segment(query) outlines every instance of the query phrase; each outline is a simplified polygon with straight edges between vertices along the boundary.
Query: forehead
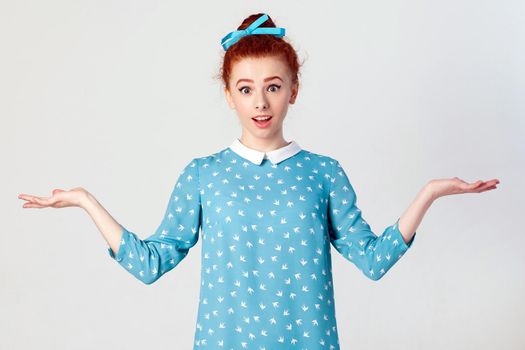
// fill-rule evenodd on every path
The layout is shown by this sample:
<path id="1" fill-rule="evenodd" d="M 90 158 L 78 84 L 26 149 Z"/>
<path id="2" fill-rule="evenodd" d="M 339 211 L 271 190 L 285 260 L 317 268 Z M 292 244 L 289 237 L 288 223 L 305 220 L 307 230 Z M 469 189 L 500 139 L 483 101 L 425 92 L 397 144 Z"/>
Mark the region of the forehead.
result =
<path id="1" fill-rule="evenodd" d="M 271 56 L 256 58 L 252 57 L 248 58 L 244 58 L 234 63 L 231 75 L 233 80 L 245 78 L 254 80 L 255 81 L 259 80 L 261 81 L 267 77 L 277 75 L 285 79 L 289 73 L 289 70 L 283 59 Z"/>

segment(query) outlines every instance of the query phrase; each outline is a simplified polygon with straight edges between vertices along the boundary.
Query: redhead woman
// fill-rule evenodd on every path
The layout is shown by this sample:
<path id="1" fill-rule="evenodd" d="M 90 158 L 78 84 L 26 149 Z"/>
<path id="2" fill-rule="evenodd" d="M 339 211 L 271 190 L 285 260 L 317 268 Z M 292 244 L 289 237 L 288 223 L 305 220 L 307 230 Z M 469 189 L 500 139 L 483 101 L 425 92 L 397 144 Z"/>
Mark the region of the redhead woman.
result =
<path id="1" fill-rule="evenodd" d="M 458 178 L 429 180 L 408 208 L 391 222 L 380 235 L 374 233 L 357 205 L 356 192 L 339 160 L 301 147 L 297 141 L 284 139 L 283 125 L 289 106 L 297 101 L 299 87 L 299 64 L 296 52 L 285 36 L 285 29 L 277 26 L 267 14 L 259 13 L 247 17 L 238 28 L 224 37 L 221 43 L 225 51 L 221 73 L 226 101 L 238 116 L 243 132 L 226 147 L 206 156 L 189 158 L 174 184 L 163 219 L 155 232 L 144 239 L 116 221 L 84 187 L 67 190 L 55 189 L 49 198 L 20 193 L 19 198 L 25 200 L 24 208 L 60 208 L 74 206 L 84 209 L 91 217 L 107 242 L 109 256 L 140 282 L 152 284 L 179 264 L 200 238 L 202 242 L 201 284 L 194 338 L 194 349 L 333 349 L 340 349 L 335 309 L 332 269 L 331 246 L 371 280 L 378 281 L 397 263 L 413 244 L 418 226 L 430 205 L 438 198 L 454 194 L 477 193 L 495 189 L 500 180 L 466 182 Z"/>

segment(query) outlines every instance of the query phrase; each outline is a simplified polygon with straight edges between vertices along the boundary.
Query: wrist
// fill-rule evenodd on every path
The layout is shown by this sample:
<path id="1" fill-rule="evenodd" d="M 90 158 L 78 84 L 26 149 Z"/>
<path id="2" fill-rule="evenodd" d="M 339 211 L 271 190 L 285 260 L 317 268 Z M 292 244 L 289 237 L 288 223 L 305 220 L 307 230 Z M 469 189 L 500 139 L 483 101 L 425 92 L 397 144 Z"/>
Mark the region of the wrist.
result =
<path id="1" fill-rule="evenodd" d="M 80 205 L 78 206 L 87 211 L 89 211 L 89 208 L 93 207 L 94 204 L 97 203 L 97 202 L 94 196 L 90 193 L 87 191 L 86 190 L 80 198 L 79 204 Z"/>
<path id="2" fill-rule="evenodd" d="M 435 201 L 439 197 L 436 192 L 434 187 L 432 181 L 429 181 L 424 187 L 422 190 L 422 191 L 424 194 L 428 199 L 431 202 Z"/>

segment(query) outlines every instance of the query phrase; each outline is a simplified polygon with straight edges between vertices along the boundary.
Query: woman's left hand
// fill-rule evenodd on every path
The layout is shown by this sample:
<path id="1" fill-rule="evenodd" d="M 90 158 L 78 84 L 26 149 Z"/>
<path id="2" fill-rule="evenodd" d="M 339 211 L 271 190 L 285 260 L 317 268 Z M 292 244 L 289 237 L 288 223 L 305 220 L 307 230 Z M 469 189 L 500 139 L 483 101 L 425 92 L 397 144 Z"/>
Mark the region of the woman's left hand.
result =
<path id="1" fill-rule="evenodd" d="M 479 180 L 473 183 L 468 183 L 457 177 L 449 179 L 434 179 L 429 182 L 428 185 L 433 195 L 434 199 L 448 195 L 456 194 L 469 193 L 478 193 L 497 188 L 496 185 L 500 183 L 499 179 L 494 179 L 487 181 Z"/>

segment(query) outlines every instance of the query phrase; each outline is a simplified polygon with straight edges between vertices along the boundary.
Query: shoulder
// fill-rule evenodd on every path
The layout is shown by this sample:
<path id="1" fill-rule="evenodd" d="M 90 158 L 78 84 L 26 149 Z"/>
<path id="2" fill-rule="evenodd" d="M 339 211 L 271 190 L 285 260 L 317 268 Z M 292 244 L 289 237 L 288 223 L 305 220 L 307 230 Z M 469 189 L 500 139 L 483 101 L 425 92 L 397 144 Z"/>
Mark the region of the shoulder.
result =
<path id="1" fill-rule="evenodd" d="M 198 172 L 199 176 L 205 177 L 207 173 L 208 174 L 213 173 L 217 171 L 221 168 L 221 164 L 224 164 L 228 162 L 227 155 L 229 151 L 228 147 L 206 155 L 196 156 L 190 159 L 186 166 L 194 168 L 196 172 Z"/>
<path id="2" fill-rule="evenodd" d="M 207 168 L 214 164 L 218 162 L 220 163 L 225 154 L 229 152 L 228 148 L 225 148 L 210 154 L 201 156 L 195 157 L 191 160 L 200 168 Z"/>
<path id="3" fill-rule="evenodd" d="M 333 168 L 339 164 L 339 162 L 334 158 L 330 155 L 318 153 L 303 149 L 304 159 L 311 161 L 317 166 L 325 166 L 329 169 L 332 170 Z"/>
<path id="4" fill-rule="evenodd" d="M 309 161 L 313 172 L 317 173 L 322 179 L 323 188 L 324 188 L 329 192 L 335 179 L 335 174 L 337 173 L 340 166 L 338 160 L 331 155 L 318 153 L 303 149 L 303 158 Z"/>

